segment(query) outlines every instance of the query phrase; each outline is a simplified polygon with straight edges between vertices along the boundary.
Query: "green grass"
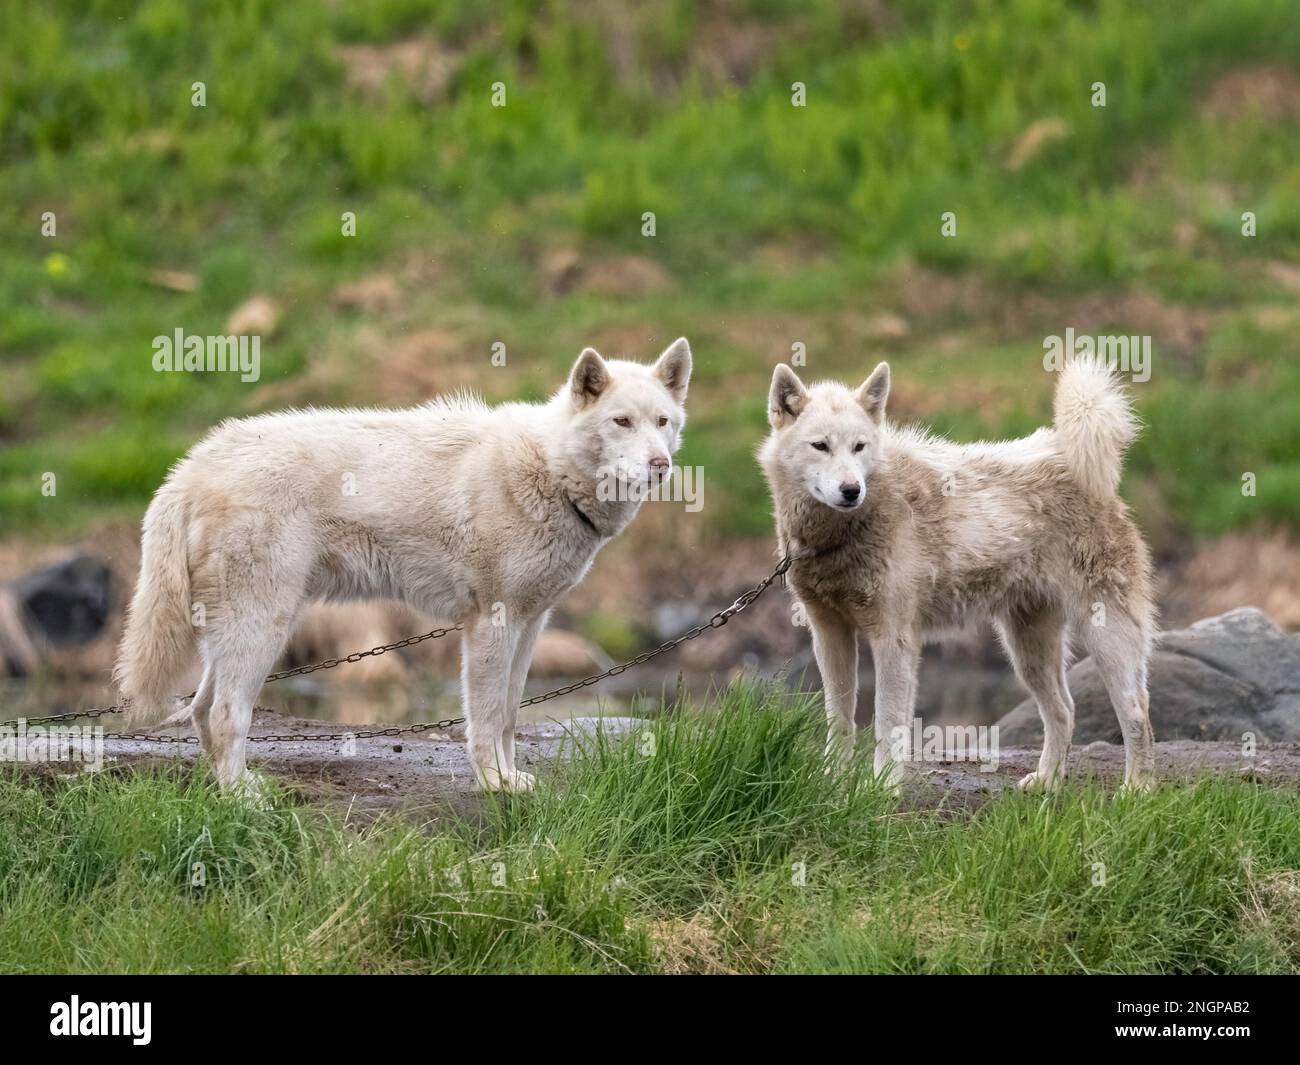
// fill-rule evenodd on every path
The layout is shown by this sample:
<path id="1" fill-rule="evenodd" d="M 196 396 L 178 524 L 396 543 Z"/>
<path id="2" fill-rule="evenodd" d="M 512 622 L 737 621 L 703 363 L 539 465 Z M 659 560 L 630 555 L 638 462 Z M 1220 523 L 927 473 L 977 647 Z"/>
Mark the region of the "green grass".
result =
<path id="1" fill-rule="evenodd" d="M 534 795 L 490 803 L 481 821 L 442 820 L 421 827 L 392 816 L 362 829 L 280 793 L 269 810 L 253 811 L 221 796 L 202 778 L 165 770 L 40 783 L 12 772 L 0 782 L 0 971 L 403 972 L 1300 972 L 1300 798 L 1294 791 L 1219 778 L 1119 800 L 1085 782 L 1052 799 L 1003 794 L 971 812 L 903 809 L 859 769 L 837 778 L 823 773 L 814 701 L 734 688 L 703 711 L 659 720 L 624 741 L 597 740 Z M 204 885 L 193 886 L 195 863 L 203 863 Z"/>
<path id="2" fill-rule="evenodd" d="M 825 0 L 795 5 L 752 0 L 722 7 L 662 0 L 592 14 L 577 1 L 396 0 L 351 6 L 222 0 L 195 17 L 184 0 L 15 1 L 0 11 L 0 364 L 0 533 L 72 534 L 104 515 L 139 511 L 169 463 L 217 419 L 297 403 L 419 402 L 432 386 L 378 389 L 403 338 L 432 329 L 449 338 L 439 369 L 498 398 L 545 395 L 587 342 L 643 358 L 679 333 L 694 340 L 698 363 L 686 457 L 712 475 L 704 520 L 718 538 L 767 534 L 767 506 L 751 450 L 762 432 L 766 377 L 797 340 L 809 345 L 809 374 L 861 378 L 883 353 L 894 359 L 898 385 L 934 381 L 940 397 L 922 416 L 959 436 L 1018 432 L 1049 414 L 1040 342 L 1078 321 L 1075 299 L 1108 305 L 1135 291 L 1152 295 L 1173 315 L 1204 311 L 1214 321 L 1191 353 L 1170 348 L 1167 330 L 1118 318 L 1110 328 L 1158 334 L 1154 377 L 1136 396 L 1150 427 L 1132 458 L 1138 505 L 1156 507 L 1182 540 L 1255 524 L 1300 527 L 1300 422 L 1293 417 L 1300 330 L 1259 321 L 1295 299 L 1267 266 L 1300 257 L 1300 139 L 1296 114 L 1217 110 L 1206 102 L 1216 78 L 1237 70 L 1300 70 L 1300 25 L 1286 0 L 928 2 L 877 8 Z M 256 292 L 279 302 L 283 321 L 263 347 L 263 382 L 150 372 L 151 337 L 181 327 L 193 334 L 221 333 L 230 310 Z M 547 254 L 572 248 L 598 264 L 624 254 L 654 259 L 672 280 L 666 292 L 550 292 L 542 266 Z M 369 92 L 349 84 L 347 50 L 418 38 L 434 41 L 448 76 L 430 95 L 398 70 Z M 334 286 L 381 271 L 400 279 L 398 310 L 358 315 L 331 306 Z M 862 324 L 897 305 L 916 267 L 907 336 L 882 345 Z M 1007 162 L 1026 130 L 1046 119 L 1065 131 L 1014 170 Z M 188 271 L 198 282 L 193 292 L 170 291 L 148 280 L 155 270 Z M 949 305 L 931 278 L 976 286 L 977 298 Z M 508 372 L 490 371 L 485 352 L 498 339 L 512 352 Z M 993 380 L 1011 397 L 990 413 L 978 384 Z M 1005 311 L 1026 298 L 1047 311 L 1031 321 Z M 1241 211 L 1258 214 L 1258 237 L 1240 236 Z M 940 213 L 957 212 L 958 236 L 940 236 Z M 641 212 L 656 212 L 658 235 L 640 236 Z M 340 235 L 341 212 L 357 213 L 357 236 Z M 207 107 L 190 106 L 193 82 L 207 83 Z M 59 494 L 41 496 L 42 473 L 59 475 Z M 39 234 L 44 211 L 57 214 L 58 236 Z M 1091 106 L 1093 82 L 1107 83 L 1107 107 Z M 807 107 L 790 106 L 794 81 L 807 85 Z M 1245 471 L 1257 473 L 1258 495 L 1239 494 Z M 507 85 L 507 107 L 490 106 L 495 81 Z M 1250 375 L 1226 372 L 1248 357 Z"/>

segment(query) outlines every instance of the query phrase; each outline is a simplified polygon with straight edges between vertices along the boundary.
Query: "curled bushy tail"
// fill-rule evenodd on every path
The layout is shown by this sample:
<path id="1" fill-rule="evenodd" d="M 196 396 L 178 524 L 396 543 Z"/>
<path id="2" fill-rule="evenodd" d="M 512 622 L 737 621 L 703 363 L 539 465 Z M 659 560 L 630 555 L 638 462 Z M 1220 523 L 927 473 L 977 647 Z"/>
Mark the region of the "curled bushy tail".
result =
<path id="1" fill-rule="evenodd" d="M 164 487 L 151 504 L 144 519 L 140 570 L 113 676 L 119 690 L 130 702 L 128 721 L 132 727 L 146 726 L 159 720 L 172 708 L 176 683 L 192 652 L 194 641 L 190 617 L 190 592 L 186 506 L 179 494 Z"/>
<path id="2" fill-rule="evenodd" d="M 1121 381 L 1105 361 L 1090 357 L 1080 357 L 1069 362 L 1063 370 L 1056 391 L 1054 406 L 1055 430 L 1067 464 L 1077 483 L 1090 495 L 1102 498 L 1113 497 L 1118 489 L 1124 452 L 1136 435 L 1139 425 Z"/>

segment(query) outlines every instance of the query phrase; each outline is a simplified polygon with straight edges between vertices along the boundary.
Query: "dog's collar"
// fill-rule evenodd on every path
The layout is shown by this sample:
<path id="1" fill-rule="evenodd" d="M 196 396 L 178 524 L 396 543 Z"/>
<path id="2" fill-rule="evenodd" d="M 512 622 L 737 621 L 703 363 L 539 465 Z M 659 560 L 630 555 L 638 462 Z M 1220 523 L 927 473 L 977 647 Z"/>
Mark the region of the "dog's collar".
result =
<path id="1" fill-rule="evenodd" d="M 581 522 L 598 537 L 603 538 L 603 535 L 591 517 L 582 510 L 572 498 L 566 495 L 566 498 L 571 509 Z"/>

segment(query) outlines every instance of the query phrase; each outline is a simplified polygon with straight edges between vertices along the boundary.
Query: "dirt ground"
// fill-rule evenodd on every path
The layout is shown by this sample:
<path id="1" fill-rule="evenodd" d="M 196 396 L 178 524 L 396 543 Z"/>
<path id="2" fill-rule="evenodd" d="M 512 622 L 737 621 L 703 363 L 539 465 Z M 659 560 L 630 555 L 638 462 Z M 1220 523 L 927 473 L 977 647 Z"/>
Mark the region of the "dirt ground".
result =
<path id="1" fill-rule="evenodd" d="M 252 744 L 251 766 L 281 781 L 305 800 L 344 808 L 352 819 L 366 821 L 387 810 L 428 821 L 452 815 L 476 817 L 483 806 L 468 763 L 463 725 L 444 732 L 354 740 L 350 752 L 341 741 L 278 741 Z M 1025 747 L 1001 747 L 995 766 L 955 760 L 923 764 L 904 788 L 907 806 L 974 808 L 1016 781 L 1036 766 L 1039 750 Z M 1156 743 L 1157 770 L 1162 780 L 1185 781 L 1207 774 L 1237 775 L 1300 787 L 1300 743 L 1259 746 L 1253 761 L 1244 758 L 1239 744 L 1181 740 Z M 517 760 L 522 769 L 545 773 L 574 752 L 574 736 L 589 735 L 597 727 L 619 736 L 634 732 L 646 722 L 631 716 L 542 721 L 521 726 L 517 733 Z M 196 744 L 161 744 L 117 738 L 111 733 L 104 737 L 105 769 L 120 771 L 144 764 L 192 764 L 199 752 Z M 1068 771 L 1073 780 L 1094 778 L 1115 787 L 1123 774 L 1123 748 L 1098 741 L 1073 750 Z M 336 732 L 340 726 L 259 711 L 251 736 L 297 731 L 306 734 Z M 177 737 L 189 734 L 187 728 L 176 730 Z"/>

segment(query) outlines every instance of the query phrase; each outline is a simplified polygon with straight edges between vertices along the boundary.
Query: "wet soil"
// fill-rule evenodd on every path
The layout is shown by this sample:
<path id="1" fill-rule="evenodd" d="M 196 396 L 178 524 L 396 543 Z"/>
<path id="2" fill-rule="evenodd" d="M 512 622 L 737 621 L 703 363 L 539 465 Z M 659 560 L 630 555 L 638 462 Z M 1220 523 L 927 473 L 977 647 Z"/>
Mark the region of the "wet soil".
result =
<path id="1" fill-rule="evenodd" d="M 250 766 L 280 781 L 306 801 L 345 808 L 353 819 L 368 820 L 383 811 L 398 811 L 427 821 L 450 816 L 477 817 L 484 806 L 468 762 L 463 725 L 447 730 L 404 736 L 348 740 L 251 742 Z M 974 809 L 1036 767 L 1039 750 L 1027 747 L 1001 747 L 995 766 L 956 760 L 924 763 L 912 772 L 904 790 L 905 804 L 912 808 Z M 1253 758 L 1244 757 L 1240 744 L 1181 740 L 1156 743 L 1157 772 L 1163 781 L 1186 782 L 1211 773 L 1300 787 L 1300 744 L 1260 745 Z M 599 728 L 623 736 L 641 727 L 645 719 L 630 717 L 582 717 L 522 724 L 517 732 L 516 756 L 520 769 L 546 774 L 576 750 L 574 740 Z M 196 744 L 161 744 L 121 738 L 110 733 L 104 737 L 104 768 L 120 772 L 147 765 L 193 765 L 199 753 Z M 1121 746 L 1097 742 L 1073 750 L 1068 771 L 1072 781 L 1094 779 L 1109 787 L 1117 786 L 1123 775 L 1124 756 Z M 310 735 L 338 732 L 341 727 L 314 720 L 258 712 L 250 737 L 293 731 Z M 76 762 L 47 764 L 45 772 L 75 772 Z M 188 735 L 188 727 L 174 731 L 177 736 Z"/>

